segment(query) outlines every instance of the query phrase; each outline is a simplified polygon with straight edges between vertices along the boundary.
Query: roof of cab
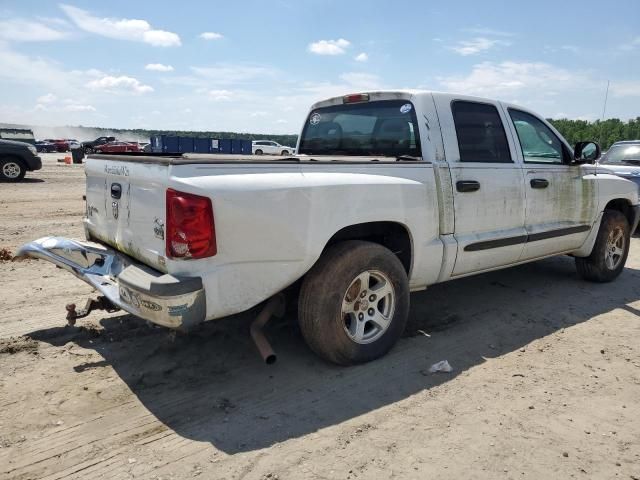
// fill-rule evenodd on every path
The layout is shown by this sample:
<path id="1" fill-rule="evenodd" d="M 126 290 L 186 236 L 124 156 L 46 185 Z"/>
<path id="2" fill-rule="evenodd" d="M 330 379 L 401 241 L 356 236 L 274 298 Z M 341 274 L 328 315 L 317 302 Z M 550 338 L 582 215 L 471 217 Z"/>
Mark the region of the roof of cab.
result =
<path id="1" fill-rule="evenodd" d="M 380 100 L 387 100 L 391 98 L 406 99 L 413 97 L 430 96 L 459 97 L 464 99 L 482 102 L 491 101 L 497 101 L 497 99 L 492 99 L 462 94 L 429 90 L 413 89 L 392 89 L 388 90 L 364 91 L 346 93 L 345 95 L 337 96 L 322 100 L 315 103 L 310 107 L 312 109 L 342 104 L 345 96 L 349 95 L 368 94 L 371 101 Z"/>

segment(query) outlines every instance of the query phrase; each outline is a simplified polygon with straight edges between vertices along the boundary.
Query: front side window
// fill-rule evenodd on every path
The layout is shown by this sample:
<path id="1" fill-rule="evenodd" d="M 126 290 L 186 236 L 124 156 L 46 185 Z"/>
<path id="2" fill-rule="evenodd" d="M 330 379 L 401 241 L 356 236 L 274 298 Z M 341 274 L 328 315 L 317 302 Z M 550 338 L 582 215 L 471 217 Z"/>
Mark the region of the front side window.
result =
<path id="1" fill-rule="evenodd" d="M 525 163 L 543 163 L 562 164 L 567 154 L 560 139 L 552 132 L 552 130 L 539 119 L 528 113 L 513 109 L 509 109 L 510 116 L 514 124 L 523 154 Z"/>
<path id="2" fill-rule="evenodd" d="M 461 162 L 511 163 L 512 161 L 508 143 L 503 124 L 495 105 L 464 101 L 454 101 L 451 106 L 458 143 Z"/>
<path id="3" fill-rule="evenodd" d="M 313 155 L 348 155 L 396 157 L 402 155 L 421 156 L 416 115 L 413 104 L 405 100 L 385 100 L 368 102 L 336 105 L 313 110 L 308 117 L 301 137 L 299 153 Z"/>

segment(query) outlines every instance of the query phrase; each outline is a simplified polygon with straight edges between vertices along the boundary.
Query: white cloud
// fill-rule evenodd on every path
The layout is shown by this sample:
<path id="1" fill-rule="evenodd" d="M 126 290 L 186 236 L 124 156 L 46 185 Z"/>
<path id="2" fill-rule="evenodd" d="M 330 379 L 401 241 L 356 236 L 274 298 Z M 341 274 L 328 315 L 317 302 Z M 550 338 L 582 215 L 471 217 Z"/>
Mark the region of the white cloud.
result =
<path id="1" fill-rule="evenodd" d="M 639 47 L 640 47 L 640 36 L 638 36 L 626 43 L 619 46 L 619 49 L 623 51 L 632 51 Z"/>
<path id="2" fill-rule="evenodd" d="M 263 111 L 255 111 L 250 114 L 251 117 L 264 117 L 268 115 L 267 112 Z"/>
<path id="3" fill-rule="evenodd" d="M 223 35 L 219 33 L 215 32 L 202 32 L 199 37 L 205 40 L 218 40 L 223 38 Z"/>
<path id="4" fill-rule="evenodd" d="M 49 93 L 44 95 L 37 98 L 37 102 L 41 104 L 48 104 L 57 101 L 57 96 L 52 93 Z"/>
<path id="5" fill-rule="evenodd" d="M 341 38 L 337 40 L 322 40 L 312 43 L 308 45 L 308 50 L 312 53 L 320 55 L 340 55 L 346 53 L 346 48 L 350 47 L 350 42 Z"/>
<path id="6" fill-rule="evenodd" d="M 477 37 L 470 40 L 460 41 L 455 45 L 448 48 L 463 56 L 474 55 L 488 50 L 497 45 L 504 45 L 506 46 L 510 44 L 509 42 L 481 37 Z"/>
<path id="7" fill-rule="evenodd" d="M 510 37 L 514 35 L 513 33 L 500 30 L 495 30 L 495 29 L 480 27 L 474 28 L 468 28 L 463 30 L 467 32 L 479 35 L 492 36 L 497 36 Z"/>
<path id="8" fill-rule="evenodd" d="M 44 23 L 16 18 L 10 19 L 0 20 L 0 38 L 7 41 L 24 42 L 33 42 L 61 40 L 69 37 L 69 33 L 52 28 Z"/>
<path id="9" fill-rule="evenodd" d="M 368 54 L 364 52 L 363 52 L 354 57 L 355 62 L 356 61 L 361 62 L 367 62 L 368 60 Z"/>
<path id="10" fill-rule="evenodd" d="M 228 90 L 221 89 L 215 90 L 210 90 L 206 92 L 207 96 L 210 100 L 218 102 L 223 101 L 230 101 L 234 95 L 234 93 Z"/>
<path id="11" fill-rule="evenodd" d="M 91 105 L 70 104 L 63 107 L 62 110 L 68 112 L 95 112 L 96 108 Z"/>
<path id="12" fill-rule="evenodd" d="M 132 77 L 124 76 L 120 76 L 116 77 L 107 75 L 99 79 L 93 80 L 87 83 L 87 87 L 92 90 L 115 92 L 122 92 L 140 94 L 151 92 L 154 91 L 152 87 L 141 83 L 140 81 Z"/>
<path id="13" fill-rule="evenodd" d="M 73 6 L 61 4 L 60 7 L 79 28 L 85 31 L 110 38 L 143 42 L 155 46 L 165 47 L 181 45 L 180 37 L 176 34 L 168 31 L 153 29 L 149 23 L 145 20 L 135 19 L 102 18 L 91 15 L 89 12 Z"/>
<path id="14" fill-rule="evenodd" d="M 166 65 L 158 63 L 154 63 L 150 64 L 147 64 L 145 67 L 146 70 L 152 71 L 165 72 L 169 72 L 174 70 L 174 67 L 170 65 Z"/>
<path id="15" fill-rule="evenodd" d="M 473 66 L 471 73 L 465 76 L 439 77 L 439 81 L 448 91 L 465 94 L 471 94 L 492 96 L 497 94 L 503 95 L 528 88 L 539 88 L 543 92 L 549 92 L 558 87 L 577 84 L 578 80 L 572 72 L 544 63 L 523 63 L 507 61 L 501 63 L 483 62 Z"/>
<path id="16" fill-rule="evenodd" d="M 220 63 L 212 66 L 202 67 L 191 67 L 191 71 L 206 80 L 207 85 L 215 84 L 218 85 L 225 85 L 249 82 L 255 80 L 259 80 L 261 84 L 265 79 L 275 76 L 277 72 L 274 68 L 268 66 L 254 65 L 244 65 Z M 194 83 L 198 83 L 198 80 L 190 79 Z"/>
<path id="17" fill-rule="evenodd" d="M 640 82 L 626 81 L 628 82 L 611 82 L 610 89 L 611 92 L 614 97 L 640 97 Z"/>

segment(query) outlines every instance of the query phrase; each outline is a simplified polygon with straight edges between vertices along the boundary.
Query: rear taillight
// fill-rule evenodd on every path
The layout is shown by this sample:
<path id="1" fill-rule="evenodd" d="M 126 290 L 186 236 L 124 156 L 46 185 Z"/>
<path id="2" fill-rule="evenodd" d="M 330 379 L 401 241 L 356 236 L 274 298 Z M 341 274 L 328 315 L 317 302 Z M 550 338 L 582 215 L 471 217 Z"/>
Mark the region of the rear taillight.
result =
<path id="1" fill-rule="evenodd" d="M 166 255 L 171 258 L 190 258 L 195 259 L 209 257 L 217 254 L 217 248 L 213 212 L 210 198 L 181 192 L 171 189 L 167 189 L 166 194 Z"/>

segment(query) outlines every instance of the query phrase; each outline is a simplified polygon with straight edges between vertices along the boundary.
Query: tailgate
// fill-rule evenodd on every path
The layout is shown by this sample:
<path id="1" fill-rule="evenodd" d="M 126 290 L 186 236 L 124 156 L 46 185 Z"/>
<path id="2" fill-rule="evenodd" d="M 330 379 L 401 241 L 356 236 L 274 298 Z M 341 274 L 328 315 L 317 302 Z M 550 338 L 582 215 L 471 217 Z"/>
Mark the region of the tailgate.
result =
<path id="1" fill-rule="evenodd" d="M 154 163 L 130 162 L 117 158 L 110 160 L 107 155 L 99 158 L 89 157 L 86 163 L 86 216 L 85 223 L 89 238 L 104 242 L 120 251 L 161 271 L 166 271 L 164 230 L 165 214 L 165 196 L 169 171 L 169 165 Z"/>

